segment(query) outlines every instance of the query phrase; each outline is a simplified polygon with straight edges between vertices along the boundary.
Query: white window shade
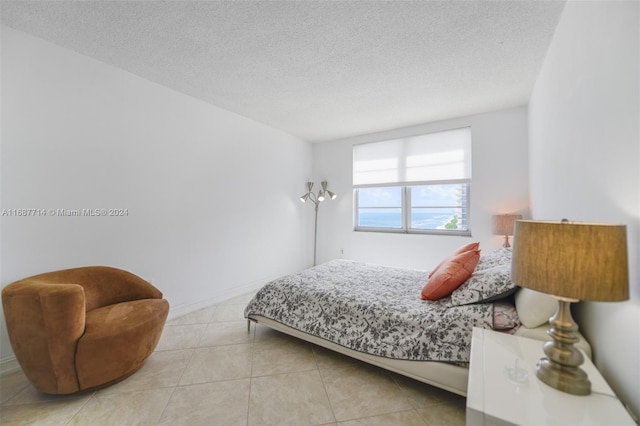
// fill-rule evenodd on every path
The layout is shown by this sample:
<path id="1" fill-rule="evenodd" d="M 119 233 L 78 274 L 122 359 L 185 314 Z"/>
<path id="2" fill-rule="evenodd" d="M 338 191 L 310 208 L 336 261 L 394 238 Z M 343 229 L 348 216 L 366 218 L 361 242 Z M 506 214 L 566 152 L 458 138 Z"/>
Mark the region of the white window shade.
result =
<path id="1" fill-rule="evenodd" d="M 471 179 L 471 131 L 469 127 L 447 131 L 380 142 L 356 145 L 353 150 L 353 185 L 404 184 L 420 182 L 445 181 Z"/>

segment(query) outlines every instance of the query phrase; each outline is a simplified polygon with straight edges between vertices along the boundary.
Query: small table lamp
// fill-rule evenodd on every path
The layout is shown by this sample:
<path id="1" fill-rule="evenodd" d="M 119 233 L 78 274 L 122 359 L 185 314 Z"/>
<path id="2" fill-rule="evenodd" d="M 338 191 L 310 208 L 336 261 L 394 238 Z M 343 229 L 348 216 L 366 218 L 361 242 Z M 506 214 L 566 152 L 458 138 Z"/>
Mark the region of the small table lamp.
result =
<path id="1" fill-rule="evenodd" d="M 541 358 L 536 367 L 536 376 L 547 385 L 568 393 L 578 395 L 588 395 L 591 391 L 591 385 L 585 372 L 578 367 L 584 362 L 583 354 L 573 346 L 579 339 L 577 333 L 578 327 L 571 316 L 570 305 L 581 299 L 595 301 L 618 301 L 627 300 L 629 296 L 626 226 L 589 223 L 573 223 L 563 218 L 562 222 L 516 221 L 511 273 L 514 284 L 553 295 L 560 302 L 557 311 L 551 318 L 548 333 L 553 340 L 546 342 L 543 348 L 547 358 Z"/>
<path id="2" fill-rule="evenodd" d="M 514 234 L 514 224 L 516 220 L 522 219 L 522 215 L 515 215 L 506 214 L 502 215 L 494 215 L 492 218 L 493 230 L 493 234 L 498 235 L 504 235 L 505 239 L 503 247 L 511 247 L 509 243 L 509 236 Z"/>

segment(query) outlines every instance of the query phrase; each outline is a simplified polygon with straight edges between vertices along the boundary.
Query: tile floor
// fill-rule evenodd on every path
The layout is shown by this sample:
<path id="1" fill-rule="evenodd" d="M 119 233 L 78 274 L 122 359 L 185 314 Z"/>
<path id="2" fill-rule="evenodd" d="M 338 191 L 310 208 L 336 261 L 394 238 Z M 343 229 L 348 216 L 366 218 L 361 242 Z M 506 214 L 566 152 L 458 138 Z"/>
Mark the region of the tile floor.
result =
<path id="1" fill-rule="evenodd" d="M 18 425 L 340 425 L 465 425 L 465 399 L 461 397 L 366 364 L 271 330 L 261 325 L 252 325 L 250 334 L 242 312 L 252 295 L 250 294 L 168 321 L 157 349 L 138 372 L 120 383 L 99 391 L 77 396 L 52 396 L 39 393 L 28 382 L 21 371 L 0 377 L 0 422 L 3 426 Z"/>

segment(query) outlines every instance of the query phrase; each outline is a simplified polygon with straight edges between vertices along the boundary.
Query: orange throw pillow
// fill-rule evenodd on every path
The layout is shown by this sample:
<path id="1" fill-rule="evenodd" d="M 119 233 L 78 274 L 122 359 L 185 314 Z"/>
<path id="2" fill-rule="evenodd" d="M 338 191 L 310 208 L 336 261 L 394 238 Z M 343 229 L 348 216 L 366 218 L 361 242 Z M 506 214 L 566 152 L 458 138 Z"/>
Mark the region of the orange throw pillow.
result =
<path id="1" fill-rule="evenodd" d="M 459 254 L 469 251 L 474 250 L 479 250 L 479 247 L 480 243 L 478 242 L 474 242 L 466 245 L 458 249 L 452 253 L 439 263 L 430 273 L 428 277 L 431 278 L 432 275 L 444 264 L 452 257 Z"/>
<path id="2" fill-rule="evenodd" d="M 421 297 L 424 300 L 437 300 L 450 294 L 471 276 L 479 260 L 480 250 L 475 249 L 453 255 L 446 259 L 444 263 L 438 267 L 434 274 L 430 277 L 422 290 Z"/>

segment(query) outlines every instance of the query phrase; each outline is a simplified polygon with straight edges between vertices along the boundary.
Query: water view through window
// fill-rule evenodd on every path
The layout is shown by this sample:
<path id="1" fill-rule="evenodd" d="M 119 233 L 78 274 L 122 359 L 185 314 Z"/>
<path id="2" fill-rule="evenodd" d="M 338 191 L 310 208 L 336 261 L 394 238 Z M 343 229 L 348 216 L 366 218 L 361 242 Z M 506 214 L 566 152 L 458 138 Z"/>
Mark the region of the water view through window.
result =
<path id="1" fill-rule="evenodd" d="M 466 200 L 468 185 L 464 184 L 441 184 L 439 185 L 424 185 L 408 187 L 406 194 L 403 186 L 362 188 L 358 189 L 359 204 L 357 220 L 357 227 L 364 227 L 398 229 L 403 229 L 402 216 L 402 197 L 410 197 L 409 228 L 419 230 L 467 230 Z"/>

